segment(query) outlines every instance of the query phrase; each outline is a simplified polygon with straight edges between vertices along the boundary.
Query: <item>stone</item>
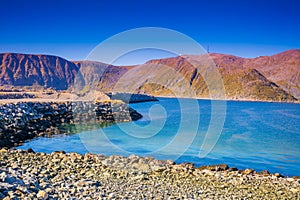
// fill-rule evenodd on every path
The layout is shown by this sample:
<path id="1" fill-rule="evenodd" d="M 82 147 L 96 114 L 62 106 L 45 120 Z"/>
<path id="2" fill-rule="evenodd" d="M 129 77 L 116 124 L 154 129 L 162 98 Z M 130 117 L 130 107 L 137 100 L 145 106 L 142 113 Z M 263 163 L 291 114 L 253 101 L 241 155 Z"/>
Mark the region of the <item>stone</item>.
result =
<path id="1" fill-rule="evenodd" d="M 6 198 L 5 197 L 5 196 L 1 191 L 0 193 L 0 199 Z"/>
<path id="2" fill-rule="evenodd" d="M 299 193 L 300 191 L 298 188 L 291 188 L 290 191 L 294 193 Z"/>
<path id="3" fill-rule="evenodd" d="M 33 149 L 29 148 L 26 150 L 25 151 L 25 152 L 30 153 L 35 153 Z"/>
<path id="4" fill-rule="evenodd" d="M 48 199 L 48 195 L 46 191 L 40 190 L 39 192 L 38 190 L 37 197 L 38 198 L 44 200 Z"/>
<path id="5" fill-rule="evenodd" d="M 107 196 L 110 198 L 116 198 L 116 194 L 115 193 L 111 193 Z"/>
<path id="6" fill-rule="evenodd" d="M 283 177 L 285 177 L 279 173 L 275 173 L 274 176 L 278 178 Z"/>
<path id="7" fill-rule="evenodd" d="M 7 176 L 6 172 L 2 172 L 0 175 L 0 179 L 3 183 L 4 182 Z"/>
<path id="8" fill-rule="evenodd" d="M 254 170 L 252 169 L 246 169 L 242 171 L 243 174 L 248 175 L 254 173 Z"/>
<path id="9" fill-rule="evenodd" d="M 149 173 L 151 171 L 149 165 L 147 164 L 138 164 L 138 165 L 137 169 L 141 172 L 144 173 Z"/>
<path id="10" fill-rule="evenodd" d="M 227 171 L 230 172 L 238 171 L 238 168 L 234 167 L 229 168 Z"/>
<path id="11" fill-rule="evenodd" d="M 4 148 L 1 148 L 0 151 L 0 153 L 6 153 L 8 150 Z"/>
<path id="12" fill-rule="evenodd" d="M 294 181 L 294 178 L 288 177 L 290 178 L 286 178 L 287 181 L 292 182 Z"/>
<path id="13" fill-rule="evenodd" d="M 167 168 L 163 166 L 159 166 L 155 165 L 156 166 L 152 166 L 152 170 L 155 172 L 161 172 L 165 170 Z"/>
<path id="14" fill-rule="evenodd" d="M 268 170 L 264 170 L 262 171 L 258 174 L 265 175 L 270 175 L 270 172 Z"/>

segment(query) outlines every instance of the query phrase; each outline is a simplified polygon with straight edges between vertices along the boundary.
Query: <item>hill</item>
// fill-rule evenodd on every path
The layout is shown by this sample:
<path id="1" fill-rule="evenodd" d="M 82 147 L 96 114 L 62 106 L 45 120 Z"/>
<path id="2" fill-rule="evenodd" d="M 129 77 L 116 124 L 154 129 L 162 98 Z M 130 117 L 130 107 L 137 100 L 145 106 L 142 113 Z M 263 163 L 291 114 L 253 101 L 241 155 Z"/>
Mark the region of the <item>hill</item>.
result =
<path id="1" fill-rule="evenodd" d="M 74 61 L 72 62 L 56 56 L 42 55 L 33 55 L 9 53 L 0 54 L 0 85 L 25 86 L 40 85 L 48 88 L 50 87 L 59 90 L 71 90 L 75 88 L 84 91 L 97 88 L 99 90 L 106 92 L 119 92 L 148 94 L 156 96 L 171 96 L 209 98 L 213 96 L 217 98 L 219 97 L 213 93 L 218 93 L 222 88 L 215 88 L 214 83 L 218 82 L 220 78 L 216 75 L 211 73 L 213 64 L 221 74 L 222 87 L 224 86 L 226 99 L 251 100 L 278 101 L 297 101 L 300 97 L 300 50 L 290 50 L 271 56 L 263 56 L 255 58 L 243 58 L 231 55 L 212 53 L 208 55 L 187 55 L 169 58 L 151 60 L 142 65 L 132 66 L 115 66 L 99 62 L 89 61 Z"/>
<path id="2" fill-rule="evenodd" d="M 79 69 L 77 65 L 60 57 L 48 55 L 35 55 L 25 54 L 9 53 L 0 54 L 0 85 L 27 86 L 39 85 L 48 88 L 53 88 L 59 90 L 64 90 L 71 86 Z"/>
<path id="3" fill-rule="evenodd" d="M 247 58 L 243 58 L 231 55 L 219 54 L 178 56 L 173 58 L 157 59 L 149 61 L 143 65 L 138 66 L 125 73 L 122 71 L 123 76 L 117 81 L 111 81 L 107 85 L 108 79 L 104 78 L 100 80 L 100 84 L 101 89 L 108 91 L 114 90 L 115 91 L 145 93 L 157 96 L 174 96 L 174 90 L 177 96 L 192 97 L 211 98 L 210 91 L 207 86 L 207 79 L 212 82 L 217 81 L 217 77 L 204 77 L 209 75 L 207 66 L 212 65 L 212 60 L 221 74 L 225 90 L 226 99 L 251 100 L 278 101 L 295 101 L 300 98 L 300 50 L 292 50 L 271 56 L 265 56 L 251 59 Z"/>

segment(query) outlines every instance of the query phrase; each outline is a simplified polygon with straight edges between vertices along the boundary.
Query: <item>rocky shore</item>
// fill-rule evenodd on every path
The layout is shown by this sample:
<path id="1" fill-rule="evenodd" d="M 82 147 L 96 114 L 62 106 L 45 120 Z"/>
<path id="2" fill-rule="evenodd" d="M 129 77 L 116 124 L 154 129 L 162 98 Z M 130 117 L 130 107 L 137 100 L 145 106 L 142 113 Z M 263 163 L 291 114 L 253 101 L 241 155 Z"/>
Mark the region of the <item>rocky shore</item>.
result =
<path id="1" fill-rule="evenodd" d="M 73 124 L 86 122 L 91 123 L 110 123 L 123 122 L 140 119 L 142 116 L 122 101 L 112 101 L 95 102 L 26 102 L 8 103 L 0 105 L 0 147 L 13 147 L 24 141 L 38 136 L 58 134 L 64 133 L 60 128 L 60 126 L 68 124 Z"/>
<path id="2" fill-rule="evenodd" d="M 30 98 L 35 98 L 37 97 L 33 94 L 23 92 L 21 93 L 5 92 L 0 92 L 0 99 L 15 99 Z"/>
<path id="3" fill-rule="evenodd" d="M 108 95 L 110 99 L 119 100 L 121 100 L 127 103 L 136 103 L 152 101 L 157 101 L 159 100 L 155 97 L 150 95 L 142 94 L 136 94 L 126 93 L 114 92 L 113 93 L 109 93 L 105 94 Z"/>
<path id="4" fill-rule="evenodd" d="M 274 175 L 264 171 L 259 174 L 252 170 L 248 169 L 241 171 L 233 168 L 229 168 L 225 165 L 196 168 L 191 164 L 186 163 L 178 165 L 171 161 L 162 161 L 149 157 L 144 158 L 132 155 L 127 158 L 119 156 L 112 156 L 106 157 L 102 155 L 87 154 L 83 155 L 75 153 L 55 152 L 51 154 L 39 153 L 35 153 L 30 149 L 26 151 L 18 150 L 10 150 L 2 149 L 0 152 L 0 198 L 5 200 L 12 199 L 300 199 L 300 180 L 296 178 L 285 178 L 278 175 Z"/>

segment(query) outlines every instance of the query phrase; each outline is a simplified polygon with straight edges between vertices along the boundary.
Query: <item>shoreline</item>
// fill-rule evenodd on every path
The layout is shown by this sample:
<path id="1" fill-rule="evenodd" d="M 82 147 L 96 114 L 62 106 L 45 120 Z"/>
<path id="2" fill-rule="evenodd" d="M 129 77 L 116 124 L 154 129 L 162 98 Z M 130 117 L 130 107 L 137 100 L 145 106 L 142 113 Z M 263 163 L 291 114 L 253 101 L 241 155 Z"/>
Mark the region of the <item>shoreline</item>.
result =
<path id="1" fill-rule="evenodd" d="M 200 97 L 196 96 L 192 97 L 180 96 L 153 95 L 143 94 L 132 94 L 124 92 L 125 93 L 119 92 L 114 93 L 107 93 L 107 98 L 103 98 L 103 100 L 110 100 L 122 100 L 126 103 L 142 103 L 146 102 L 157 101 L 156 97 L 157 98 L 168 98 L 191 99 L 203 100 L 218 101 L 222 101 L 245 102 L 252 102 L 273 103 L 300 104 L 300 99 L 293 101 L 281 101 L 271 100 L 245 99 L 241 99 L 228 98 L 222 99 L 218 98 Z M 27 92 L 22 91 L 22 92 L 0 92 L 0 97 L 2 93 L 3 94 L 10 94 L 21 95 L 27 94 L 36 96 L 32 98 L 26 97 L 28 98 L 0 98 L 0 104 L 7 103 L 14 103 L 22 101 L 23 102 L 65 102 L 69 101 L 73 102 L 77 102 L 81 101 L 86 102 L 94 100 L 95 96 L 91 99 L 79 97 L 69 92 L 61 92 L 57 91 L 50 94 L 46 93 L 36 92 L 31 91 Z"/>
<path id="2" fill-rule="evenodd" d="M 246 102 L 269 103 L 278 103 L 295 104 L 300 104 L 300 101 L 273 101 L 261 100 L 243 99 L 216 99 L 201 97 L 194 97 L 174 96 L 155 95 L 154 97 L 159 98 L 169 98 L 186 99 L 202 100 L 215 101 L 225 101 L 242 102 Z"/>
<path id="3" fill-rule="evenodd" d="M 115 156 L 105 156 L 98 154 L 86 154 L 82 155 L 76 153 L 54 152 L 50 154 L 40 153 L 35 153 L 32 149 L 25 150 L 1 149 L 0 152 L 0 198 L 16 198 L 63 199 L 76 198 L 127 199 L 135 198 L 188 199 L 243 199 L 247 198 L 256 199 L 296 199 L 300 197 L 300 181 L 299 177 L 289 178 L 263 171 L 259 174 L 250 169 L 238 170 L 223 164 L 219 165 L 202 167 L 195 167 L 190 163 L 175 164 L 172 160 L 157 160 L 151 157 L 142 157 L 131 155 L 129 157 Z"/>
<path id="4" fill-rule="evenodd" d="M 293 102 L 277 101 L 266 101 L 250 100 L 242 99 L 244 100 L 230 99 L 218 99 L 200 98 L 184 97 L 164 96 L 155 96 L 153 97 L 160 98 L 168 98 L 187 99 L 202 100 L 213 101 L 217 101 L 236 102 L 243 102 L 262 103 L 272 103 L 291 104 L 300 104 L 300 101 Z M 43 102 L 47 103 L 54 102 L 60 103 L 69 102 L 90 102 L 90 100 L 79 100 L 73 99 L 75 100 L 69 99 L 52 99 L 28 98 L 29 99 L 23 98 L 25 99 L 0 99 L 0 105 L 3 104 L 9 103 L 28 102 Z M 152 100 L 148 100 L 150 101 L 131 102 L 128 104 L 133 104 L 149 102 L 156 102 Z"/>

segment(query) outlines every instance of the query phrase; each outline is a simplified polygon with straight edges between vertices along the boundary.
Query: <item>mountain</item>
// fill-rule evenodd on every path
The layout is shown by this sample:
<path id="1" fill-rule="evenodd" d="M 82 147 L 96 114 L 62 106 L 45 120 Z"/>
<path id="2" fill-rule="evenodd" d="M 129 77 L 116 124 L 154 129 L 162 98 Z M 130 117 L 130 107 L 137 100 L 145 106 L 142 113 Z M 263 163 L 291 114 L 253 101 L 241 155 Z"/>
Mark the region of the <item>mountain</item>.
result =
<path id="1" fill-rule="evenodd" d="M 195 55 L 180 56 L 172 58 L 168 58 L 151 60 L 144 64 L 127 71 L 126 73 L 122 72 L 123 76 L 117 81 L 107 84 L 108 79 L 101 78 L 99 86 L 103 90 L 110 91 L 112 90 L 117 91 L 128 92 L 145 93 L 158 96 L 174 96 L 211 98 L 212 88 L 208 89 L 207 82 L 211 82 L 209 87 L 214 87 L 213 83 L 218 81 L 219 77 L 209 72 L 211 70 L 208 66 L 212 65 L 216 66 L 221 75 L 225 90 L 226 99 L 277 101 L 296 101 L 300 96 L 300 50 L 291 50 L 271 56 L 264 56 L 252 59 L 223 54 Z"/>
<path id="2" fill-rule="evenodd" d="M 115 66 L 107 64 L 101 62 L 91 61 L 74 61 L 74 62 L 79 68 L 79 74 L 76 78 L 78 79 L 76 80 L 75 79 L 76 88 L 79 89 L 87 90 L 91 88 L 99 88 L 102 90 L 106 91 L 106 88 L 113 88 L 115 83 L 130 69 L 133 67 L 128 66 L 122 67 L 124 66 Z M 78 80 L 80 84 L 76 84 Z M 82 80 L 81 78 L 79 75 L 82 75 Z M 99 83 L 101 83 L 101 88 L 99 84 Z"/>
<path id="3" fill-rule="evenodd" d="M 219 68 L 223 68 L 232 71 L 240 70 L 245 69 L 255 69 L 257 70 L 270 81 L 277 84 L 278 86 L 298 99 L 300 98 L 300 50 L 289 50 L 284 52 L 270 56 L 261 56 L 256 58 L 250 59 L 242 58 L 230 55 L 218 54 L 212 54 L 211 57 Z"/>
<path id="4" fill-rule="evenodd" d="M 263 56 L 255 58 L 243 58 L 231 55 L 213 53 L 205 55 L 185 55 L 171 58 L 157 59 L 151 60 L 142 65 L 132 66 L 115 66 L 99 62 L 89 61 L 75 61 L 71 62 L 56 56 L 16 54 L 10 53 L 0 54 L 0 85 L 7 84 L 17 86 L 33 85 L 37 84 L 46 87 L 51 87 L 59 90 L 72 89 L 87 91 L 96 88 L 105 92 L 120 92 L 148 94 L 159 96 L 178 96 L 182 97 L 219 98 L 246 100 L 285 101 L 297 101 L 300 97 L 300 50 L 290 50 L 271 56 Z M 218 96 L 224 90 L 225 96 Z M 220 73 L 210 73 L 216 70 Z"/>
<path id="5" fill-rule="evenodd" d="M 16 54 L 18 53 L 5 53 L 0 55 L 0 85 L 28 86 L 37 85 L 43 86 L 47 88 L 51 87 L 55 89 L 62 90 L 66 89 L 73 84 L 74 79 L 79 69 L 79 67 L 75 64 L 62 58 L 56 56 L 44 55 Z"/>

